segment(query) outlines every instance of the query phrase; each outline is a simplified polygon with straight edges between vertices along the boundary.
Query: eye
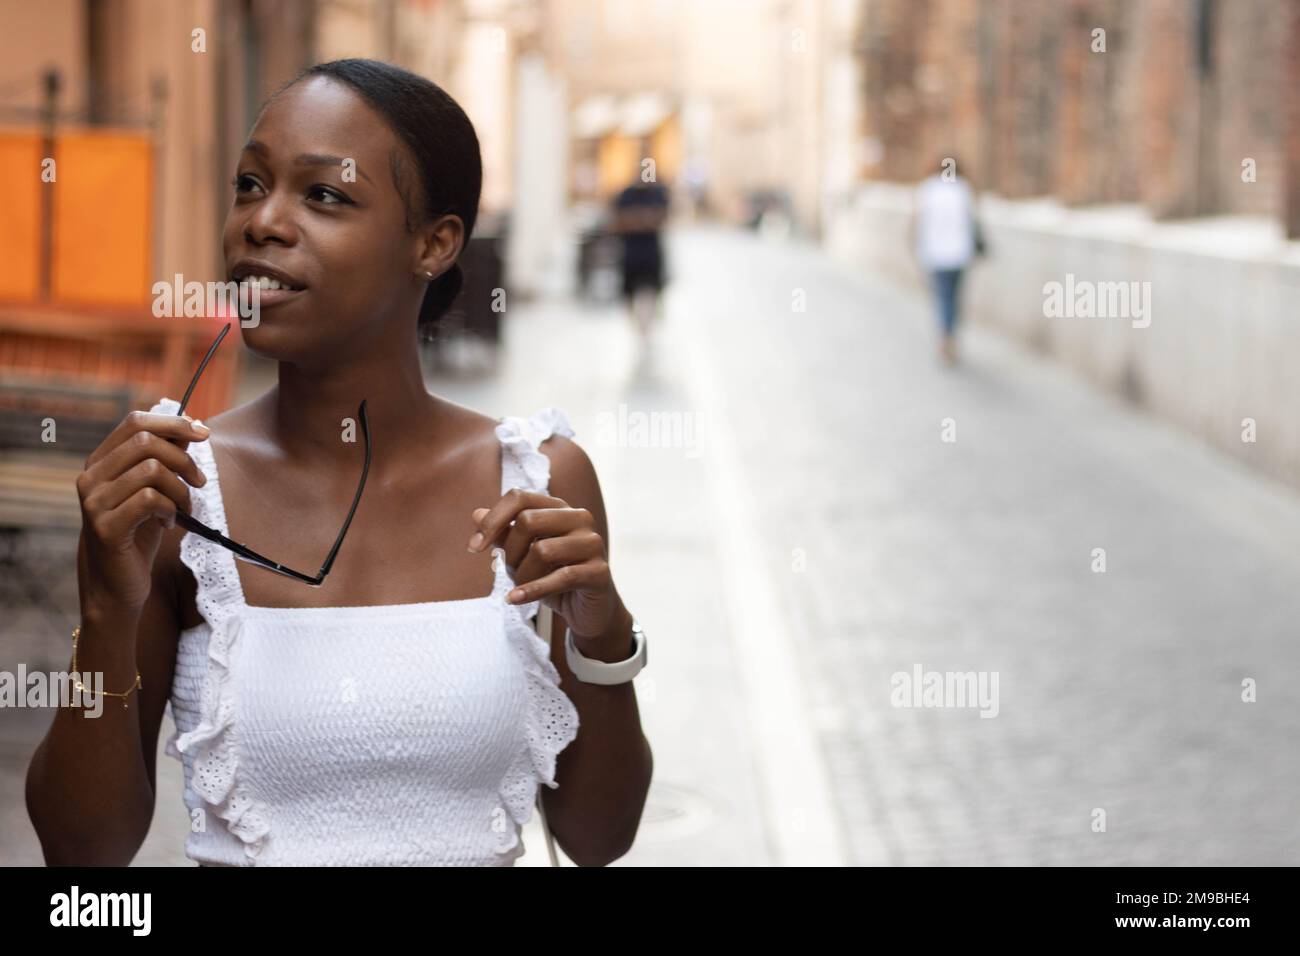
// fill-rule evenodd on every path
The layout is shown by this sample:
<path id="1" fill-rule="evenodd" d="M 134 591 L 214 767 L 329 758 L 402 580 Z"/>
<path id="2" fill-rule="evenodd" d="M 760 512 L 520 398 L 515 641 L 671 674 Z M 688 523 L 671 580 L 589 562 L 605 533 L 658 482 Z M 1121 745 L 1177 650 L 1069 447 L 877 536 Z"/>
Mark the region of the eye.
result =
<path id="1" fill-rule="evenodd" d="M 311 186 L 308 192 L 308 196 L 316 198 L 323 204 L 327 205 L 340 204 L 352 204 L 351 200 L 341 193 L 329 187 L 322 185 Z"/>
<path id="2" fill-rule="evenodd" d="M 236 174 L 230 182 L 236 193 L 241 194 L 247 192 L 254 187 L 261 187 L 255 178 L 247 174 Z"/>

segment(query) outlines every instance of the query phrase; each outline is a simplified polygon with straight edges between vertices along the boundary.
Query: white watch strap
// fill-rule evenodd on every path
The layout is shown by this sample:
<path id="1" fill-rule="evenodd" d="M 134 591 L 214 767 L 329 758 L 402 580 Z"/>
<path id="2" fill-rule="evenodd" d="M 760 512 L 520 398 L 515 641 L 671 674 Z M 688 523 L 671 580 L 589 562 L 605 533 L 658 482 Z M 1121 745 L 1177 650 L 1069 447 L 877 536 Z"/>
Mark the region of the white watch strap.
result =
<path id="1" fill-rule="evenodd" d="M 572 633 L 566 631 L 565 646 L 567 663 L 574 676 L 582 682 L 604 685 L 613 685 L 631 681 L 647 664 L 647 645 L 644 631 L 634 619 L 632 632 L 635 640 L 635 648 L 633 654 L 625 660 L 616 662 L 605 662 L 584 657 L 575 646 Z"/>

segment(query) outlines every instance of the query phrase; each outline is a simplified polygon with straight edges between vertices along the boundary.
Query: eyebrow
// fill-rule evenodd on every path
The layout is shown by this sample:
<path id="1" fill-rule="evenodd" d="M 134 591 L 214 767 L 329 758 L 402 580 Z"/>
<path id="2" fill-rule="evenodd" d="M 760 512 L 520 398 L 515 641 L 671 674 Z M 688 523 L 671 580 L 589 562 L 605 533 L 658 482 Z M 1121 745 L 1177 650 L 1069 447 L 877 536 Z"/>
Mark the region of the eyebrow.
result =
<path id="1" fill-rule="evenodd" d="M 306 166 L 341 166 L 344 161 L 343 157 L 326 154 L 307 153 L 296 156 L 293 161 L 295 165 Z M 244 151 L 250 151 L 265 157 L 270 153 L 267 146 L 260 141 L 252 139 L 245 144 Z M 355 170 L 368 182 L 374 182 L 358 164 Z"/>

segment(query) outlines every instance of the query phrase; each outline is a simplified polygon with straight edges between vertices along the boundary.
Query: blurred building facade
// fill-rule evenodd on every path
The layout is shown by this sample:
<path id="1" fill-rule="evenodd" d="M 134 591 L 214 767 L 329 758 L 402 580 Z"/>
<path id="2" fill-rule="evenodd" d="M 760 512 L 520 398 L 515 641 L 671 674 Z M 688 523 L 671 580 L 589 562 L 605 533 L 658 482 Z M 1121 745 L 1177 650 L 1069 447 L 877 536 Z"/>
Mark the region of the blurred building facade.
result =
<path id="1" fill-rule="evenodd" d="M 1159 218 L 1228 214 L 1260 214 L 1288 222 L 1290 236 L 1300 235 L 1300 117 L 1293 80 L 1300 65 L 1300 39 L 1296 4 L 1271 0 L 1062 0 L 863 0 L 860 43 L 864 94 L 863 133 L 869 144 L 864 177 L 909 182 L 936 168 L 941 157 L 957 155 L 975 184 L 1007 198 L 1054 196 L 1069 204 L 1139 202 Z"/>
<path id="2" fill-rule="evenodd" d="M 512 285 L 525 293 L 539 286 L 564 238 L 557 227 L 574 201 L 605 203 L 652 158 L 656 177 L 676 192 L 705 198 L 708 213 L 732 222 L 745 218 L 750 197 L 763 191 L 787 196 L 797 231 L 818 235 L 830 200 L 848 195 L 861 170 L 862 101 L 857 22 L 866 7 L 858 0 L 308 0 L 56 0 L 38 5 L 2 0 L 8 30 L 0 38 L 0 110 L 38 110 L 40 76 L 56 67 L 63 78 L 62 111 L 93 124 L 127 116 L 152 125 L 158 145 L 154 275 L 203 275 L 219 271 L 218 228 L 230 200 L 229 171 L 262 102 L 282 84 L 311 63 L 346 56 L 376 57 L 410 68 L 439 82 L 466 108 L 480 135 L 484 168 L 483 211 L 509 217 L 508 267 Z"/>
<path id="3" fill-rule="evenodd" d="M 859 148 L 858 83 L 854 55 L 855 24 L 861 8 L 857 0 L 718 0 L 706 4 L 681 0 L 563 0 L 565 72 L 570 79 L 575 149 L 575 196 L 606 199 L 626 182 L 642 152 L 654 157 L 657 169 L 681 194 L 684 174 L 697 184 L 712 213 L 732 222 L 745 218 L 748 197 L 759 191 L 787 192 L 799 232 L 818 234 L 827 196 L 846 191 L 858 173 L 852 158 Z"/>
<path id="4" fill-rule="evenodd" d="M 962 297 L 972 320 L 1015 337 L 1101 386 L 1198 435 L 1242 462 L 1300 488 L 1300 379 L 1300 331 L 1292 319 L 1300 284 L 1300 84 L 1300 4 L 1281 0 L 862 0 L 857 45 L 863 95 L 861 176 L 855 197 L 830 224 L 828 244 L 862 267 L 919 283 L 907 236 L 914 184 L 950 156 L 983 193 L 980 212 L 992 253 L 974 269 Z M 1045 288 L 1078 279 L 1087 287 L 1146 289 L 1144 313 L 1063 319 L 1044 307 Z"/>
<path id="5" fill-rule="evenodd" d="M 153 125 L 157 146 L 157 274 L 212 275 L 220 269 L 219 230 L 231 197 L 230 176 L 241 145 L 267 96 L 314 62 L 346 56 L 368 56 L 395 62 L 434 78 L 466 107 L 482 138 L 485 167 L 484 206 L 492 210 L 508 206 L 511 192 L 509 46 L 504 41 L 533 4 L 460 0 L 56 0 L 38 5 L 6 0 L 0 50 L 7 90 L 0 90 L 0 108 L 13 117 L 40 111 L 40 76 L 56 68 L 63 79 L 62 111 L 70 121 L 109 125 L 122 121 Z M 154 92 L 162 93 L 153 116 Z"/>
<path id="6" fill-rule="evenodd" d="M 767 190 L 788 196 L 797 231 L 820 236 L 846 210 L 862 181 L 913 182 L 942 156 L 957 155 L 977 186 L 1008 198 L 1055 197 L 1070 206 L 1138 202 L 1159 218 L 1223 213 L 1269 217 L 1300 233 L 1300 96 L 1300 17 L 1295 3 L 1265 0 L 690 0 L 49 0 L 40 4 L 2 0 L 6 29 L 0 39 L 0 111 L 39 111 L 41 73 L 53 65 L 63 74 L 62 109 L 93 124 L 131 121 L 155 126 L 157 179 L 154 275 L 203 274 L 219 270 L 218 231 L 230 198 L 229 170 L 262 101 L 296 72 L 315 61 L 354 55 L 384 58 L 432 77 L 464 105 L 479 132 L 485 169 L 483 211 L 509 216 L 508 276 L 521 292 L 538 287 L 560 244 L 567 211 L 575 201 L 606 202 L 647 160 L 680 197 L 691 185 L 725 221 L 743 220 L 750 196 Z M 195 30 L 204 31 L 203 52 L 194 49 Z"/>

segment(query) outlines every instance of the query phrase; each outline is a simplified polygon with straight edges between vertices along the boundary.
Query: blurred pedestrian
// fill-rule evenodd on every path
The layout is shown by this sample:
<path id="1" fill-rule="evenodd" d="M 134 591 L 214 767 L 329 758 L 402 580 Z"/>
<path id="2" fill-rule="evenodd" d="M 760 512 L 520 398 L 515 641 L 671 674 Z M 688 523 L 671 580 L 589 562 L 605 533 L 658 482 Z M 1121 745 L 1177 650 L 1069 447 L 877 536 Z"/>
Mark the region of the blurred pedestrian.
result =
<path id="1" fill-rule="evenodd" d="M 937 172 L 923 180 L 917 188 L 911 230 L 911 242 L 918 264 L 927 274 L 934 293 L 941 334 L 939 354 L 945 363 L 950 365 L 956 362 L 955 337 L 959 314 L 959 292 L 964 271 L 976 255 L 982 252 L 975 212 L 973 191 L 968 180 L 959 174 L 957 159 L 950 156 L 942 159 Z"/>
<path id="2" fill-rule="evenodd" d="M 666 221 L 670 203 L 668 189 L 653 179 L 646 181 L 639 163 L 637 178 L 619 193 L 613 204 L 613 231 L 622 237 L 622 292 L 643 345 L 647 344 L 651 326 L 658 307 L 658 296 L 665 284 L 664 259 L 660 233 Z"/>

